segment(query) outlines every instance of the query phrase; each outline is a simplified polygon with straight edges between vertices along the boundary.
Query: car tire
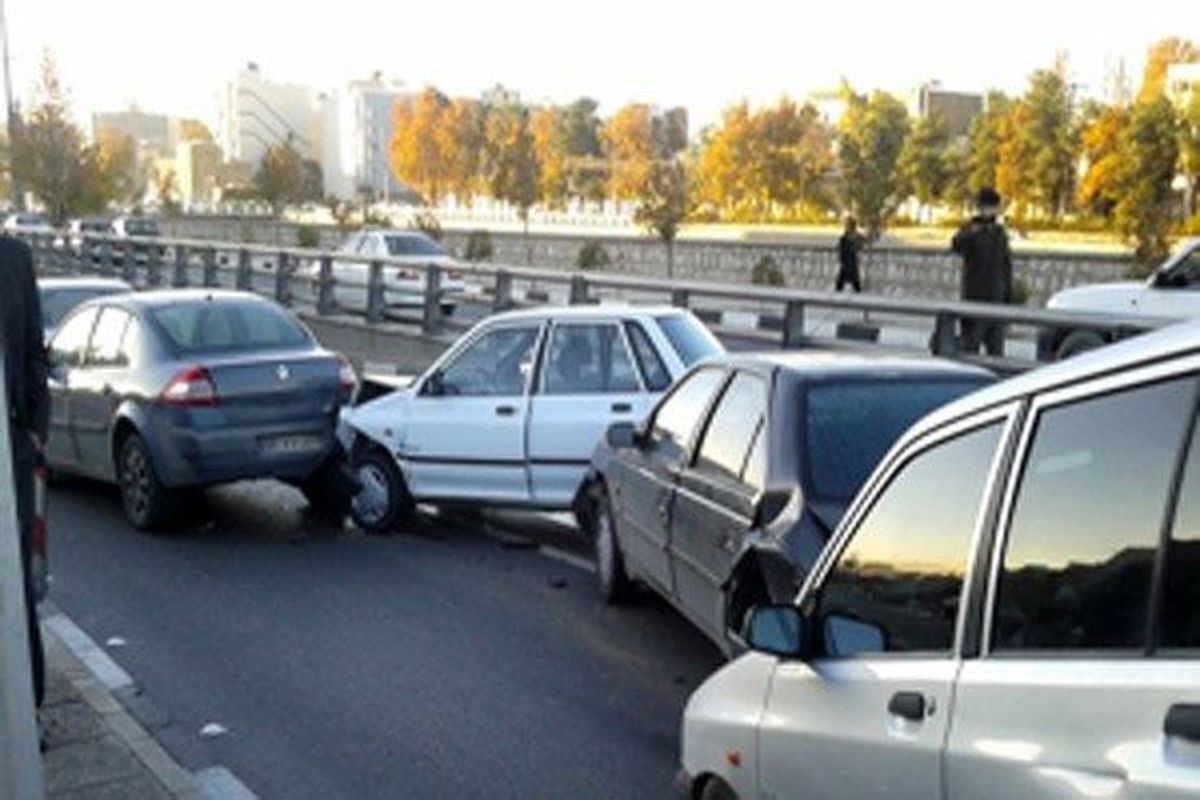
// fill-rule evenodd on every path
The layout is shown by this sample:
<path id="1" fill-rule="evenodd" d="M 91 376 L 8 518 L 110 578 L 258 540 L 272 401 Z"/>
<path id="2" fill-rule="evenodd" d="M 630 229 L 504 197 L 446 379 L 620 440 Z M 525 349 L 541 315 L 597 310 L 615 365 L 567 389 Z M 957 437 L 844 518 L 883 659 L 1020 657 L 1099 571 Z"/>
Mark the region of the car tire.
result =
<path id="1" fill-rule="evenodd" d="M 598 485 L 594 493 L 593 509 L 591 522 L 594 532 L 594 544 L 598 583 L 601 595 L 607 604 L 618 604 L 629 599 L 632 593 L 632 583 L 625 569 L 624 560 L 616 533 L 610 501 L 606 490 L 603 485 Z"/>
<path id="2" fill-rule="evenodd" d="M 700 800 L 738 800 L 737 794 L 722 780 L 716 777 L 712 777 L 706 782 L 700 795 Z"/>
<path id="3" fill-rule="evenodd" d="M 149 451 L 138 433 L 129 433 L 118 446 L 116 470 L 124 511 L 129 522 L 136 528 L 143 531 L 155 531 L 161 529 L 169 521 L 174 493 L 164 486 L 158 477 Z"/>
<path id="4" fill-rule="evenodd" d="M 1107 342 L 1100 334 L 1089 330 L 1078 330 L 1070 332 L 1064 339 L 1057 350 L 1057 360 L 1064 360 L 1088 351 L 1104 346 Z"/>
<path id="5" fill-rule="evenodd" d="M 350 514 L 355 524 L 366 533 L 372 535 L 387 535 L 412 511 L 413 503 L 398 467 L 390 455 L 378 448 L 372 448 L 360 453 L 353 461 L 352 468 L 359 487 L 350 500 Z"/>

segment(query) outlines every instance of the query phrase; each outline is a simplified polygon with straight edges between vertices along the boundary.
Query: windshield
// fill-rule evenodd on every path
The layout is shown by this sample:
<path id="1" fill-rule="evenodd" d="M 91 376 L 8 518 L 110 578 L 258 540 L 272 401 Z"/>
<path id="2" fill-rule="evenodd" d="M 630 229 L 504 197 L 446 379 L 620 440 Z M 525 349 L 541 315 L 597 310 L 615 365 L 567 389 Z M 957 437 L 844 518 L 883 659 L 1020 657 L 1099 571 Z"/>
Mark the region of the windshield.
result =
<path id="1" fill-rule="evenodd" d="M 151 314 L 164 331 L 174 348 L 181 354 L 286 349 L 310 345 L 310 340 L 305 330 L 285 312 L 270 304 L 244 301 L 220 302 L 202 300 L 190 303 L 183 303 L 152 309 Z"/>
<path id="2" fill-rule="evenodd" d="M 160 231 L 156 221 L 152 220 L 128 220 L 125 224 L 125 228 L 128 235 L 133 236 L 158 236 Z"/>
<path id="3" fill-rule="evenodd" d="M 690 366 L 705 358 L 724 353 L 724 348 L 711 332 L 697 319 L 690 314 L 674 314 L 656 317 L 658 324 L 685 366 Z"/>
<path id="4" fill-rule="evenodd" d="M 123 290 L 113 288 L 81 287 L 60 289 L 42 290 L 40 295 L 43 323 L 44 327 L 56 327 L 66 315 L 77 306 L 87 300 L 104 295 L 116 293 Z"/>
<path id="5" fill-rule="evenodd" d="M 807 391 L 807 417 L 804 429 L 808 487 L 815 499 L 843 502 L 851 500 L 895 441 L 916 421 L 938 407 L 987 384 L 987 378 L 964 380 L 932 379 L 896 381 L 869 381 L 815 386 Z"/>
<path id="6" fill-rule="evenodd" d="M 39 215 L 18 215 L 16 218 L 16 224 L 23 226 L 39 226 L 48 224 L 48 220 L 45 216 Z"/>
<path id="7" fill-rule="evenodd" d="M 394 256 L 445 256 L 447 252 L 434 242 L 422 236 L 410 236 L 393 235 L 384 237 L 389 255 Z"/>

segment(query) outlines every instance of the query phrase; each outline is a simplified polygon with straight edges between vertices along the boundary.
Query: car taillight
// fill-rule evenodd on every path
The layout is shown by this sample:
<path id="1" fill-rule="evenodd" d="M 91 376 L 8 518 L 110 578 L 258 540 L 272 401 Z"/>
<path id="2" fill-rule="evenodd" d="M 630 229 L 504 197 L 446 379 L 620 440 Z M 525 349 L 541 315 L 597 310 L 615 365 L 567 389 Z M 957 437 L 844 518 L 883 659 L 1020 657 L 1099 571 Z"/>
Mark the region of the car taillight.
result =
<path id="1" fill-rule="evenodd" d="M 406 279 L 414 279 L 418 278 L 418 272 L 411 269 L 402 269 L 397 269 L 396 275 L 397 279 L 405 280 Z"/>
<path id="2" fill-rule="evenodd" d="M 41 602 L 48 594 L 49 582 L 46 516 L 46 493 L 47 471 L 45 467 L 40 466 L 35 470 L 34 479 L 35 494 L 34 511 L 29 531 L 30 543 L 30 574 L 35 602 Z"/>
<path id="3" fill-rule="evenodd" d="M 447 272 L 448 278 L 452 280 L 462 280 L 463 274 L 460 270 L 452 269 Z"/>
<path id="4" fill-rule="evenodd" d="M 339 356 L 339 381 L 340 397 L 343 403 L 348 403 L 352 398 L 358 383 L 357 376 L 352 364 L 343 356 Z"/>
<path id="5" fill-rule="evenodd" d="M 203 367 L 191 367 L 180 372 L 166 385 L 160 396 L 160 401 L 166 404 L 179 407 L 212 407 L 220 404 L 216 389 L 208 370 Z"/>

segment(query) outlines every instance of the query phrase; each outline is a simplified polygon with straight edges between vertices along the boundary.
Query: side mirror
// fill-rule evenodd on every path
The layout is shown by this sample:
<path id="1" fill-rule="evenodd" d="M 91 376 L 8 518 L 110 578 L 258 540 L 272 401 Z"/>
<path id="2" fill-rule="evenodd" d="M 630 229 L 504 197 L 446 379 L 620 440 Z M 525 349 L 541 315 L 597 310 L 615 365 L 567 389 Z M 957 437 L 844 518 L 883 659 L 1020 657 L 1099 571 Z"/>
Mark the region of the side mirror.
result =
<path id="1" fill-rule="evenodd" d="M 430 396 L 443 396 L 446 394 L 442 370 L 436 370 L 427 377 L 421 393 Z"/>
<path id="2" fill-rule="evenodd" d="M 808 619 L 794 605 L 767 605 L 755 607 L 748 617 L 743 637 L 749 647 L 754 651 L 786 658 L 803 659 L 808 655 L 809 629 Z"/>
<path id="3" fill-rule="evenodd" d="M 886 652 L 887 646 L 886 635 L 883 629 L 878 625 L 855 618 L 838 614 L 829 614 L 824 621 L 823 638 L 826 652 L 831 656 L 844 658 L 867 654 L 874 654 Z"/>
<path id="4" fill-rule="evenodd" d="M 613 424 L 607 429 L 606 436 L 607 443 L 613 450 L 628 449 L 635 447 L 639 442 L 639 436 L 636 426 L 629 422 L 618 422 Z"/>

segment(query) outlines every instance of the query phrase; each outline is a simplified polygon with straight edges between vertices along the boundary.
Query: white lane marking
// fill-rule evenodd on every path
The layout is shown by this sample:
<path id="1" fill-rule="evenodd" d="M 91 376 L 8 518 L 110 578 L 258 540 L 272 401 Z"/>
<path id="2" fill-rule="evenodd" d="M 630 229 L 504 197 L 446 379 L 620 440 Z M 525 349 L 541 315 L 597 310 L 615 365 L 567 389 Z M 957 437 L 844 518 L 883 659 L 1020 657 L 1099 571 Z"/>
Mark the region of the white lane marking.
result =
<path id="1" fill-rule="evenodd" d="M 133 678 L 119 666 L 114 660 L 65 614 L 57 613 L 43 619 L 43 624 L 55 634 L 59 639 L 89 670 L 108 690 L 112 691 L 133 685 Z"/>
<path id="2" fill-rule="evenodd" d="M 538 549 L 539 554 L 548 558 L 555 560 L 591 574 L 596 574 L 596 567 L 591 561 L 571 553 L 547 546 L 540 546 Z"/>
<path id="3" fill-rule="evenodd" d="M 203 738 L 214 738 L 228 734 L 228 729 L 218 723 L 209 723 L 200 728 L 199 735 Z"/>
<path id="4" fill-rule="evenodd" d="M 247 787 L 227 768 L 218 766 L 203 769 L 194 773 L 194 777 L 198 786 L 200 797 L 204 800 L 257 800 L 258 796 Z"/>
<path id="5" fill-rule="evenodd" d="M 122 648 L 127 646 L 127 641 L 123 637 L 113 636 L 106 641 L 105 646 L 109 648 Z"/>

